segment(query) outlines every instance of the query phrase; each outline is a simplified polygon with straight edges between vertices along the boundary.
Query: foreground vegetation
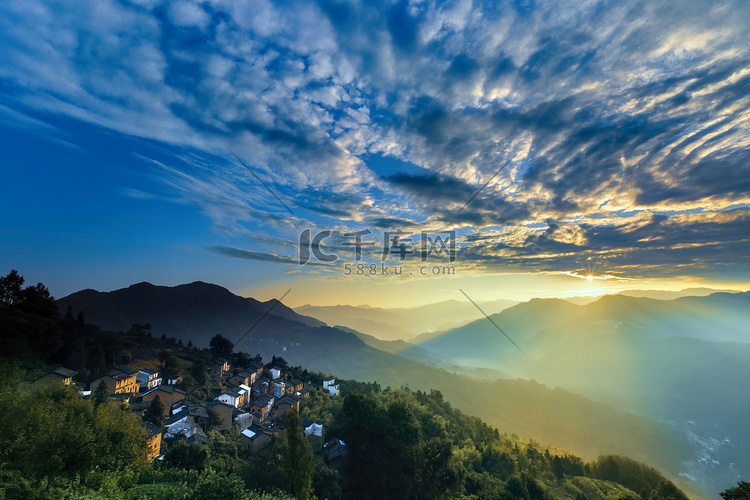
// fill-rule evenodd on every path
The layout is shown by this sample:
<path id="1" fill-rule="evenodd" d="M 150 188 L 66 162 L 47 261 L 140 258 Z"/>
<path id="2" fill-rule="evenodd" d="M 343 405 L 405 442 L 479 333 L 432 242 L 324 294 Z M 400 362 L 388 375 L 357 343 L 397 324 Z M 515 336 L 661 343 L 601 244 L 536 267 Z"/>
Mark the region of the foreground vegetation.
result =
<path id="1" fill-rule="evenodd" d="M 687 498 L 670 482 L 653 469 L 625 457 L 607 456 L 590 463 L 553 449 L 505 435 L 449 406 L 438 392 L 381 389 L 375 384 L 342 381 L 342 396 L 332 398 L 325 392 L 317 390 L 305 404 L 301 414 L 325 424 L 327 436 L 338 436 L 347 444 L 348 458 L 340 473 L 313 459 L 308 447 L 290 444 L 291 438 L 277 440 L 269 451 L 253 456 L 243 448 L 237 429 L 225 433 L 211 432 L 211 444 L 203 447 L 178 441 L 167 447 L 165 460 L 155 466 L 146 463 L 146 438 L 138 417 L 115 402 L 98 403 L 63 385 L 36 390 L 22 380 L 24 371 L 17 364 L 3 363 L 1 374 L 5 382 L 0 389 L 0 418 L 5 423 L 0 440 L 0 498 L 105 498 L 110 499 L 161 498 L 279 498 L 289 494 L 299 498 L 340 498 L 517 498 L 540 499 L 560 497 L 587 499 Z M 299 428 L 298 421 L 290 423 L 289 428 Z"/>

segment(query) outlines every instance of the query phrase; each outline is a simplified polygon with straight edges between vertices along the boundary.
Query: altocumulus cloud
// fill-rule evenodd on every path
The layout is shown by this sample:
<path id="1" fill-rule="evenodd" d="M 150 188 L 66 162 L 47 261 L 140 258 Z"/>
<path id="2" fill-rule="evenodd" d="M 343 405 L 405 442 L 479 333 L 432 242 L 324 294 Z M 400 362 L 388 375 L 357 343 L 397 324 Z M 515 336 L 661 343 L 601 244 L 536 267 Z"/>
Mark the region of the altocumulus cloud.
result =
<path id="1" fill-rule="evenodd" d="M 569 269 L 576 253 L 606 251 L 626 269 L 641 261 L 644 269 L 666 265 L 670 247 L 686 245 L 676 258 L 701 270 L 719 262 L 737 263 L 746 246 L 737 235 L 749 227 L 745 209 L 750 201 L 750 46 L 746 33 L 750 7 L 746 1 L 443 2 L 231 1 L 74 1 L 59 3 L 32 0 L 4 3 L 0 20 L 0 93 L 6 106 L 1 115 L 64 116 L 199 153 L 217 168 L 206 168 L 180 157 L 159 171 L 181 199 L 200 204 L 218 225 L 291 237 L 309 222 L 350 226 L 468 226 L 485 248 L 464 251 L 467 262 L 552 271 Z M 233 168 L 225 144 L 242 156 L 268 185 L 303 212 L 288 221 L 259 214 L 273 209 L 273 200 L 261 191 L 251 204 L 229 186 L 241 182 L 253 185 L 248 173 Z M 423 171 L 378 173 L 369 159 L 377 155 Z M 506 163 L 510 164 L 459 214 L 454 213 Z M 242 258 L 274 259 L 217 246 L 214 251 Z M 653 222 L 632 229 L 635 215 Z"/>

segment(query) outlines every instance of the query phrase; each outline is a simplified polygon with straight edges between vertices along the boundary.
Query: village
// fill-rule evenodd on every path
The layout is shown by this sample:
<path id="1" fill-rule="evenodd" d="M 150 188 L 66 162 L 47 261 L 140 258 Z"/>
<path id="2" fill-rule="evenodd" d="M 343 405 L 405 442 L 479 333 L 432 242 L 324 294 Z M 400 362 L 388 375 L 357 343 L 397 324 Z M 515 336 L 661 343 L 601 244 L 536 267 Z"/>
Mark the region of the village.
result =
<path id="1" fill-rule="evenodd" d="M 335 379 L 323 381 L 318 385 L 295 378 L 293 372 L 270 364 L 264 365 L 257 355 L 243 365 L 233 366 L 227 358 L 217 356 L 208 367 L 206 375 L 225 390 L 210 400 L 195 400 L 180 388 L 182 377 L 172 373 L 164 375 L 157 370 L 137 367 L 149 361 L 114 366 L 102 376 L 92 381 L 87 389 L 78 389 L 86 397 L 106 396 L 108 401 L 116 401 L 142 418 L 150 411 L 161 411 L 161 426 L 145 418 L 142 424 L 147 434 L 149 452 L 146 460 L 150 462 L 164 460 L 163 443 L 182 441 L 186 444 L 209 445 L 211 438 L 210 430 L 227 431 L 235 426 L 241 434 L 241 442 L 253 455 L 270 447 L 274 439 L 285 437 L 284 417 L 291 409 L 299 413 L 301 401 L 310 397 L 310 390 L 323 390 L 333 397 L 339 395 L 339 387 Z M 301 424 L 313 455 L 333 469 L 340 468 L 346 453 L 345 444 L 335 437 L 325 441 L 324 424 L 303 417 Z M 61 367 L 34 381 L 34 386 L 41 387 L 58 383 L 75 386 L 76 371 Z M 153 359 L 152 366 L 159 360 Z"/>

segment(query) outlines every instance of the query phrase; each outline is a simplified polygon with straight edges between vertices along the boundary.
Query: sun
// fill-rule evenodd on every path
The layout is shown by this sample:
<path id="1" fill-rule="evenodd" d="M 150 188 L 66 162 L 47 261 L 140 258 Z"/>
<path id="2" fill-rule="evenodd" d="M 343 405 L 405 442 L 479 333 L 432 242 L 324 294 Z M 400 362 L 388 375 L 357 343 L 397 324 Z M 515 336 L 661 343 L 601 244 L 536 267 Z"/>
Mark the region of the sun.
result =
<path id="1" fill-rule="evenodd" d="M 582 261 L 577 261 L 577 263 L 580 267 L 579 269 L 570 273 L 573 276 L 592 282 L 595 280 L 605 280 L 611 277 L 603 274 L 602 272 L 606 266 L 604 259 L 589 257 Z"/>

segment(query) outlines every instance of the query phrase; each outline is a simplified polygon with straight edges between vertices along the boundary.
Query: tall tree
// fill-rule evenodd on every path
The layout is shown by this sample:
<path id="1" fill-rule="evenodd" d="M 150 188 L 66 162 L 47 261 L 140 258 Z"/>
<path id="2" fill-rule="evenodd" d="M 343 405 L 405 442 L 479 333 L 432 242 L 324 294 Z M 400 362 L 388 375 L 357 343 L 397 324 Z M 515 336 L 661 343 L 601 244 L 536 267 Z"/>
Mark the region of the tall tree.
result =
<path id="1" fill-rule="evenodd" d="M 216 334 L 209 342 L 209 347 L 213 355 L 219 357 L 223 357 L 229 359 L 231 356 L 233 351 L 234 345 L 231 341 L 220 334 Z"/>
<path id="2" fill-rule="evenodd" d="M 301 418 L 295 409 L 291 409 L 285 416 L 283 420 L 286 432 L 286 436 L 282 445 L 282 461 L 287 485 L 290 493 L 297 499 L 309 499 L 312 493 L 313 459 L 309 443 L 303 433 Z"/>
<path id="3" fill-rule="evenodd" d="M 0 301 L 10 305 L 16 305 L 21 299 L 22 287 L 25 281 L 23 277 L 19 275 L 17 270 L 13 269 L 7 276 L 0 278 Z"/>
<path id="4" fill-rule="evenodd" d="M 207 421 L 204 427 L 205 432 L 207 433 L 214 429 L 218 429 L 222 425 L 223 421 L 222 417 L 219 414 L 214 408 L 211 408 L 207 411 L 208 417 Z"/>
<path id="5" fill-rule="evenodd" d="M 148 421 L 160 427 L 164 427 L 164 421 L 165 407 L 161 400 L 159 395 L 157 394 L 151 402 L 148 408 L 144 413 L 143 418 L 144 421 Z"/>
<path id="6" fill-rule="evenodd" d="M 108 400 L 109 394 L 109 390 L 105 382 L 102 379 L 96 387 L 93 394 L 93 399 L 95 406 L 106 403 Z"/>

